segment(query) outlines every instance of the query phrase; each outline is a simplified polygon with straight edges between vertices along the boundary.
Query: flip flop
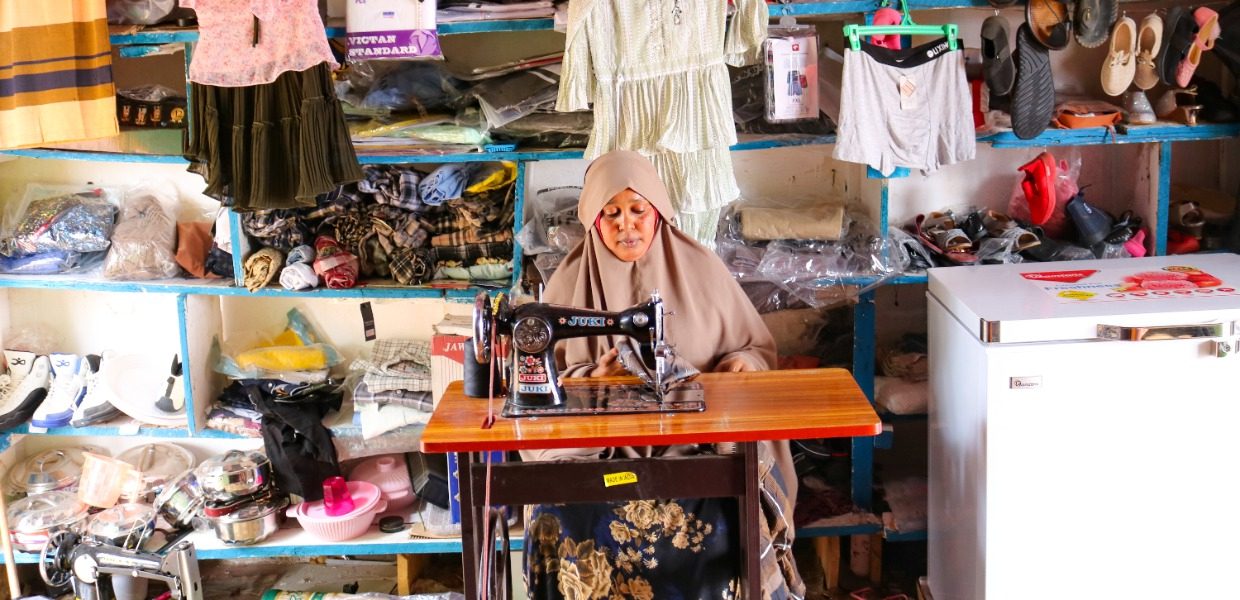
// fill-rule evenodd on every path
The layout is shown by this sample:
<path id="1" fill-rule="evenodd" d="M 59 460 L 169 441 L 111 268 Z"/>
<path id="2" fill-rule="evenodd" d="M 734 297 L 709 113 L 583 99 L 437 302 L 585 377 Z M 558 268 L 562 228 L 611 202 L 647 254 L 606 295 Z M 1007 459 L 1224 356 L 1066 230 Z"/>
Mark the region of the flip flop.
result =
<path id="1" fill-rule="evenodd" d="M 1086 260 L 1096 258 L 1091 250 L 1072 244 L 1056 240 L 1045 235 L 1041 228 L 1035 226 L 1030 229 L 1039 239 L 1041 243 L 1023 252 L 1022 256 L 1037 262 L 1048 262 L 1070 260 Z"/>
<path id="2" fill-rule="evenodd" d="M 1035 39 L 1046 48 L 1053 50 L 1061 50 L 1068 46 L 1072 38 L 1072 25 L 1067 6 L 1059 0 L 1028 0 L 1026 6 L 1026 23 L 1030 28 Z"/>
<path id="3" fill-rule="evenodd" d="M 1037 41 L 1028 24 L 1022 24 L 1018 30 L 1016 38 L 1016 76 L 1012 94 L 1011 116 L 1013 133 L 1020 139 L 1031 139 L 1036 137 L 1048 128 L 1053 116 L 1055 103 L 1055 91 L 1052 71 L 1047 48 Z"/>
<path id="4" fill-rule="evenodd" d="M 977 256 L 970 252 L 961 251 L 955 252 L 949 252 L 938 246 L 934 238 L 926 231 L 922 227 L 926 219 L 925 215 L 918 214 L 910 231 L 932 255 L 941 259 L 948 264 L 961 265 L 971 265 L 977 263 Z"/>

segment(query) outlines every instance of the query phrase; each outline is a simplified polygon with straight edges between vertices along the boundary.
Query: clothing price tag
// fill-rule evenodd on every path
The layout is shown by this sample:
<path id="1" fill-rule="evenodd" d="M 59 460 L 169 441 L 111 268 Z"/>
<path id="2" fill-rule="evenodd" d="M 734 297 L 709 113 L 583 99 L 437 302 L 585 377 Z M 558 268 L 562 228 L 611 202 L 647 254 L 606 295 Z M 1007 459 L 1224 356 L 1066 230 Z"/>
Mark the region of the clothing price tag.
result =
<path id="1" fill-rule="evenodd" d="M 366 341 L 372 341 L 376 339 L 376 330 L 372 307 L 370 302 L 365 302 L 360 305 L 360 311 L 362 316 L 364 331 L 364 337 Z"/>
<path id="2" fill-rule="evenodd" d="M 902 75 L 899 80 L 900 106 L 902 110 L 911 110 L 918 108 L 918 103 L 916 95 L 917 85 L 914 81 L 907 77 Z"/>
<path id="3" fill-rule="evenodd" d="M 619 472 L 615 473 L 607 474 L 603 476 L 605 487 L 610 487 L 637 483 L 638 479 L 636 474 L 632 472 Z"/>

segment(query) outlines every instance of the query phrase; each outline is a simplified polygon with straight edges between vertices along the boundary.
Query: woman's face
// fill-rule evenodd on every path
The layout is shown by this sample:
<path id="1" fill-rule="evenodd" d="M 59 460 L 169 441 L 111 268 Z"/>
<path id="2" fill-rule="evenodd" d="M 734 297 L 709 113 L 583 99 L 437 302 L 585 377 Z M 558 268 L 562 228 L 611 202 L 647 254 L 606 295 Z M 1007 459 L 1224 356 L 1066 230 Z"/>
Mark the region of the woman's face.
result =
<path id="1" fill-rule="evenodd" d="M 630 189 L 626 189 L 612 197 L 601 211 L 598 226 L 603 241 L 607 248 L 619 259 L 626 262 L 632 262 L 641 258 L 648 250 L 653 240 L 658 221 L 658 212 L 652 204 L 642 196 Z"/>

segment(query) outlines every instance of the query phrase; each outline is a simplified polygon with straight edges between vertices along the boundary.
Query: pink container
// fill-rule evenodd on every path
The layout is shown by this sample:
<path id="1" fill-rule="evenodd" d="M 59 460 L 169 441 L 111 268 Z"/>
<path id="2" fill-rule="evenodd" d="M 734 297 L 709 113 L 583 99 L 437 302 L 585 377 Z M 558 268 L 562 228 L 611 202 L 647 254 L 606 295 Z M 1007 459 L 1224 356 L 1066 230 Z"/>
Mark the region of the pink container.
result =
<path id="1" fill-rule="evenodd" d="M 358 481 L 351 481 L 346 484 L 355 506 L 354 511 L 338 516 L 331 516 L 327 514 L 324 503 L 320 501 L 303 503 L 288 509 L 287 516 L 296 518 L 304 530 L 326 541 L 344 541 L 361 536 L 369 529 L 376 515 L 387 509 L 387 503 L 378 487 L 370 483 Z"/>
<path id="2" fill-rule="evenodd" d="M 323 501 L 326 514 L 334 517 L 344 515 L 354 511 L 356 507 L 347 487 L 346 480 L 342 477 L 336 476 L 326 479 L 323 483 L 323 490 L 324 494 Z"/>
<path id="3" fill-rule="evenodd" d="M 350 472 L 350 480 L 369 482 L 379 487 L 388 503 L 387 511 L 395 511 L 411 506 L 416 500 L 403 453 L 373 457 L 360 463 Z"/>

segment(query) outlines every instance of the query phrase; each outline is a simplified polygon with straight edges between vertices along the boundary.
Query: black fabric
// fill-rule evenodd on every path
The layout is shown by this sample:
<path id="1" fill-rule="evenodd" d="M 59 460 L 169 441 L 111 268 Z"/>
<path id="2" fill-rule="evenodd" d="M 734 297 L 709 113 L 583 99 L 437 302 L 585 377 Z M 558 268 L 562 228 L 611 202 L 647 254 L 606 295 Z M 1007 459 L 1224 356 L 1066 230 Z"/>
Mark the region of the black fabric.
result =
<path id="1" fill-rule="evenodd" d="M 915 47 L 897 50 L 866 43 L 860 44 L 860 49 L 878 62 L 890 66 L 901 68 L 909 68 L 926 64 L 940 57 L 956 51 L 950 50 L 947 38 L 939 38 Z M 965 47 L 963 41 L 957 40 L 957 49 Z"/>
<path id="2" fill-rule="evenodd" d="M 281 492 L 298 495 L 310 502 L 323 499 L 322 483 L 326 478 L 342 475 L 330 432 L 322 423 L 323 417 L 341 407 L 343 396 L 341 388 L 334 384 L 290 384 L 276 380 L 239 380 L 230 385 L 222 395 L 221 402 L 236 405 L 243 395 L 262 416 L 261 430 L 267 456 L 273 468 L 276 486 Z"/>

